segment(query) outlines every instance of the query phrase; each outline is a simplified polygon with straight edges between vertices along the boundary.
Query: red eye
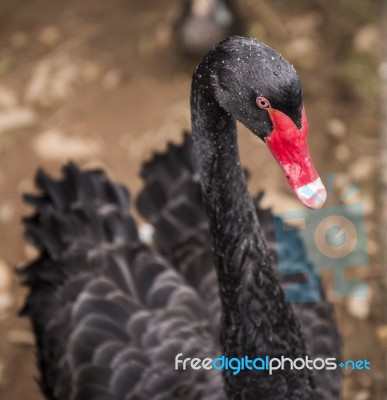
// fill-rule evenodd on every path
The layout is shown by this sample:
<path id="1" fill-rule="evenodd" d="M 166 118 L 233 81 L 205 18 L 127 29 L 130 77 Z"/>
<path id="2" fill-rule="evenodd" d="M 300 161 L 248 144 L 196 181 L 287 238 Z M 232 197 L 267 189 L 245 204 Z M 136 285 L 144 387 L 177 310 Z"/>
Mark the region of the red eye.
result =
<path id="1" fill-rule="evenodd" d="M 267 109 L 270 108 L 270 104 L 268 100 L 266 98 L 262 97 L 258 97 L 256 100 L 257 105 L 261 108 L 263 109 Z"/>

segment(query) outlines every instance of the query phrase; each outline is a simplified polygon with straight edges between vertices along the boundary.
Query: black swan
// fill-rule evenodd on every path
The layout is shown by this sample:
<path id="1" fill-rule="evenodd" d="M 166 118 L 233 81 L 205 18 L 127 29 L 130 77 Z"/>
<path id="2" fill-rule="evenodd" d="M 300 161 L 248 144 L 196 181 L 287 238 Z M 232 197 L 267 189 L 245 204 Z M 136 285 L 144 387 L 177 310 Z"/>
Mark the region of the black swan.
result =
<path id="1" fill-rule="evenodd" d="M 174 37 L 176 41 L 177 48 L 182 55 L 192 57 L 203 57 L 208 51 L 222 40 L 229 36 L 244 33 L 244 23 L 237 6 L 234 0 L 184 0 L 182 5 L 181 12 L 174 26 Z"/>
<path id="2" fill-rule="evenodd" d="M 175 368 L 176 356 L 193 358 L 242 357 L 336 358 L 340 356 L 340 343 L 330 307 L 321 288 L 321 301 L 290 303 L 285 301 L 283 287 L 295 280 L 309 280 L 315 273 L 296 234 L 291 242 L 276 242 L 276 249 L 287 255 L 290 271 L 296 271 L 299 275 L 279 277 L 271 251 L 274 240 L 272 215 L 249 196 L 245 174 L 240 165 L 237 143 L 236 119 L 240 120 L 256 135 L 265 141 L 281 165 L 293 189 L 302 202 L 311 207 L 321 207 L 326 194 L 312 165 L 306 144 L 307 127 L 299 79 L 293 67 L 275 51 L 255 39 L 232 37 L 221 43 L 206 56 L 194 72 L 191 99 L 193 142 L 188 134 L 181 146 L 170 144 L 165 154 L 159 154 L 143 166 L 141 174 L 145 185 L 137 200 L 138 209 L 155 227 L 153 248 L 141 243 L 129 207 L 129 194 L 123 187 L 110 181 L 102 171 L 81 172 L 72 162 L 64 167 L 64 179 L 57 181 L 40 171 L 35 179 L 43 194 L 39 196 L 26 196 L 26 201 L 36 208 L 36 213 L 25 220 L 27 235 L 40 250 L 40 256 L 20 272 L 30 291 L 22 313 L 31 319 L 36 339 L 41 390 L 48 399 L 94 400 L 253 399 L 339 399 L 340 377 L 338 370 L 285 369 L 276 371 L 244 370 L 237 374 L 232 370 Z"/>

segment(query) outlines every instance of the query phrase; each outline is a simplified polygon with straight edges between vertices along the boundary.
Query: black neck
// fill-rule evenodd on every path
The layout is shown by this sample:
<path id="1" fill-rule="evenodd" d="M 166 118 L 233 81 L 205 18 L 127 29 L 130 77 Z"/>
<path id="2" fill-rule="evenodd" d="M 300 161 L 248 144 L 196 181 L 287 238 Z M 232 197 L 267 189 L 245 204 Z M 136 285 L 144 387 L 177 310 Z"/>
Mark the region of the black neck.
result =
<path id="1" fill-rule="evenodd" d="M 237 142 L 236 122 L 232 115 L 223 110 L 216 100 L 215 88 L 206 82 L 205 70 L 199 68 L 194 76 L 191 97 L 192 127 L 195 155 L 201 181 L 203 196 L 209 218 L 214 244 L 214 256 L 218 274 L 219 288 L 223 308 L 221 340 L 225 356 L 241 358 L 248 356 L 253 359 L 259 357 L 271 356 L 296 358 L 305 356 L 306 352 L 298 322 L 284 296 L 260 227 L 253 201 L 248 191 L 244 174 L 240 164 Z M 280 371 L 270 377 L 264 373 L 256 373 L 249 371 L 234 376 L 231 371 L 225 373 L 227 397 L 234 399 L 251 398 L 247 395 L 262 396 L 262 398 L 310 399 L 311 387 L 310 374 L 306 371 L 286 371 Z M 286 392 L 276 392 L 279 384 L 283 385 L 286 380 Z"/>

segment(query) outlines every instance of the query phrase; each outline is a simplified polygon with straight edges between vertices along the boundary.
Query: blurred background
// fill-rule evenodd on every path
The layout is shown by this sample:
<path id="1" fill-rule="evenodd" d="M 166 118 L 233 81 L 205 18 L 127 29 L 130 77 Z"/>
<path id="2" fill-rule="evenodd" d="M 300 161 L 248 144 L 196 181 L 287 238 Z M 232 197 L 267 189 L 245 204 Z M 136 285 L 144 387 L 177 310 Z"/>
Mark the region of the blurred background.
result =
<path id="1" fill-rule="evenodd" d="M 13 273 L 14 267 L 36 256 L 34 249 L 25 243 L 20 218 L 29 212 L 21 203 L 21 193 L 34 191 L 34 172 L 39 166 L 59 177 L 61 164 L 71 159 L 86 167 L 102 166 L 117 180 L 127 185 L 135 196 L 141 186 L 138 174 L 141 163 L 155 151 L 163 151 L 168 140 L 181 142 L 181 131 L 190 128 L 189 96 L 192 71 L 209 41 L 233 33 L 241 32 L 261 39 L 281 53 L 294 64 L 302 80 L 310 130 L 309 142 L 315 163 L 323 179 L 326 173 L 335 173 L 335 197 L 329 200 L 334 204 L 338 197 L 355 183 L 360 189 L 347 202 L 362 202 L 365 212 L 370 264 L 349 269 L 348 276 L 366 282 L 369 288 L 368 297 L 339 298 L 333 294 L 333 273 L 323 272 L 330 300 L 334 303 L 343 342 L 344 358 L 371 360 L 372 371 L 350 372 L 344 376 L 344 400 L 377 400 L 385 398 L 385 351 L 387 347 L 387 326 L 384 314 L 382 252 L 385 234 L 380 225 L 382 209 L 380 162 L 381 131 L 380 102 L 381 73 L 387 80 L 387 63 L 383 61 L 382 48 L 387 36 L 381 17 L 384 6 L 383 0 L 339 0 L 332 2 L 321 0 L 237 0 L 220 2 L 213 16 L 209 10 L 211 0 L 196 0 L 195 5 L 185 6 L 183 0 L 69 0 L 63 3 L 44 0 L 0 0 L 0 399 L 42 400 L 34 378 L 36 374 L 33 341 L 28 322 L 15 316 L 25 295 Z M 252 173 L 251 190 L 266 189 L 264 203 L 279 213 L 301 208 L 290 192 L 281 172 L 263 146 L 251 135 L 241 131 L 240 142 L 243 163 Z"/>

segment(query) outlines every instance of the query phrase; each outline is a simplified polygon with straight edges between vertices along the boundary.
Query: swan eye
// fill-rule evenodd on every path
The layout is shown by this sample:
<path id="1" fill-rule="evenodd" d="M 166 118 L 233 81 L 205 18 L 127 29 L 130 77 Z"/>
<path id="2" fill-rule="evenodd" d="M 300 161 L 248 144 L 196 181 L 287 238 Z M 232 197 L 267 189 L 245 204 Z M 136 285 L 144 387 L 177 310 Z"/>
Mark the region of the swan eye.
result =
<path id="1" fill-rule="evenodd" d="M 266 109 L 270 108 L 270 104 L 268 100 L 266 98 L 262 97 L 258 97 L 256 100 L 257 105 L 262 109 Z"/>

